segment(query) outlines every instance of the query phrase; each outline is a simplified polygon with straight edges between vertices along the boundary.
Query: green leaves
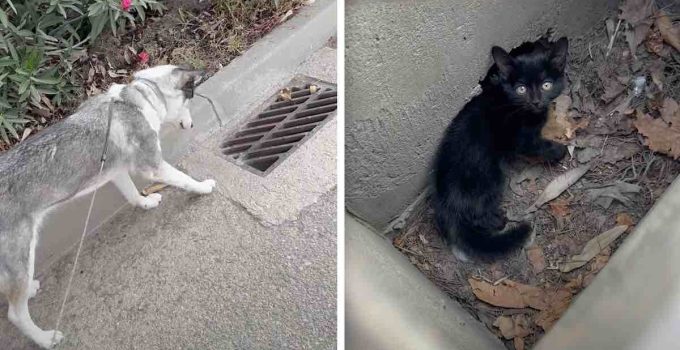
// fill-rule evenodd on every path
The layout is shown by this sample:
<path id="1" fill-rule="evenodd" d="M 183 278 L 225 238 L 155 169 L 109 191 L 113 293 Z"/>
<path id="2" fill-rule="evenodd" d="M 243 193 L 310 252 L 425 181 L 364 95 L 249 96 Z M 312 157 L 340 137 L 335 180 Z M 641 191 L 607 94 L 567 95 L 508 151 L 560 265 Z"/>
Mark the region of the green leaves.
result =
<path id="1" fill-rule="evenodd" d="M 20 140 L 19 131 L 21 129 L 23 129 L 23 125 L 29 122 L 29 120 L 24 118 L 19 118 L 16 110 L 7 109 L 7 110 L 0 111 L 0 139 L 9 145 L 10 141 L 10 136 L 14 137 L 16 140 Z M 8 105 L 5 101 L 1 101 L 4 106 Z"/>
<path id="2" fill-rule="evenodd" d="M 0 0 L 0 74 L 0 143 L 10 143 L 12 138 L 19 139 L 19 134 L 30 119 L 18 117 L 29 115 L 32 110 L 54 111 L 54 107 L 75 99 L 78 86 L 77 77 L 72 72 L 72 64 L 82 55 L 84 43 L 93 41 L 105 30 L 110 30 L 114 35 L 128 25 L 134 26 L 137 20 L 145 21 L 147 10 L 161 11 L 164 7 L 156 0 L 133 0 L 127 11 L 122 10 L 120 0 Z"/>

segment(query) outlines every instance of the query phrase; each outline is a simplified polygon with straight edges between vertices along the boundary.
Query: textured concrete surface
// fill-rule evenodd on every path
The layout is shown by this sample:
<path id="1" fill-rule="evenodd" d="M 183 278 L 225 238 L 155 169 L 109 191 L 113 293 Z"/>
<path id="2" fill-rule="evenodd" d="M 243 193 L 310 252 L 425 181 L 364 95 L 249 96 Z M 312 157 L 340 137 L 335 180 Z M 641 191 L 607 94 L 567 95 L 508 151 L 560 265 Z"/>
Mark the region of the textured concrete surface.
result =
<path id="1" fill-rule="evenodd" d="M 216 104 L 225 128 L 232 128 L 249 116 L 251 111 L 290 80 L 293 75 L 302 70 L 301 63 L 330 53 L 325 50 L 319 51 L 336 32 L 336 22 L 337 4 L 335 0 L 317 0 L 257 42 L 252 47 L 197 88 L 197 92 L 209 96 Z M 43 227 L 41 240 L 36 253 L 37 271 L 43 270 L 59 259 L 76 244 L 82 231 L 83 215 L 87 210 L 90 198 L 82 197 L 60 207 L 48 217 Z M 192 100 L 191 108 L 195 127 L 189 131 L 165 126 L 161 131 L 161 139 L 164 156 L 171 163 L 195 149 L 220 126 L 207 100 L 197 97 Z M 108 220 L 125 205 L 124 199 L 110 183 L 99 191 L 91 220 L 91 232 Z M 332 68 L 324 66 L 326 72 L 320 79 L 335 75 L 334 63 Z M 321 68 L 313 65 L 321 63 L 309 61 L 321 74 Z M 139 188 L 145 184 L 138 181 Z"/>
<path id="2" fill-rule="evenodd" d="M 676 180 L 634 230 L 589 287 L 583 291 L 552 329 L 534 349 L 539 350 L 598 349 L 607 350 L 657 350 L 680 349 L 678 334 L 680 327 L 680 262 L 680 215 L 680 180 Z"/>
<path id="3" fill-rule="evenodd" d="M 377 234 L 361 224 L 350 215 L 345 215 L 346 269 L 346 350 L 390 350 L 394 349 L 413 350 L 501 350 L 505 348 L 501 342 L 467 312 L 429 281 L 401 254 Z"/>
<path id="4" fill-rule="evenodd" d="M 476 0 L 455 1 L 441 0 L 418 2 L 349 0 L 346 5 L 346 193 L 348 209 L 380 231 L 422 191 L 426 182 L 430 160 L 444 129 L 462 106 L 491 62 L 489 51 L 494 44 L 510 48 L 526 40 L 532 40 L 552 26 L 559 35 L 577 36 L 604 17 L 608 7 L 617 1 L 563 0 L 480 1 Z"/>
<path id="5" fill-rule="evenodd" d="M 217 192 L 200 198 L 175 190 L 165 191 L 163 201 L 158 208 L 148 211 L 126 207 L 86 242 L 61 328 L 67 337 L 62 349 L 330 349 L 335 348 L 336 308 L 336 197 L 334 189 L 319 197 L 317 202 L 301 211 L 298 219 L 274 227 L 262 225 L 223 192 L 224 183 L 218 183 Z M 71 253 L 39 277 L 43 288 L 29 304 L 32 316 L 38 325 L 45 328 L 53 328 L 73 257 Z M 0 344 L 2 349 L 36 349 L 6 320 L 7 305 L 0 303 Z"/>

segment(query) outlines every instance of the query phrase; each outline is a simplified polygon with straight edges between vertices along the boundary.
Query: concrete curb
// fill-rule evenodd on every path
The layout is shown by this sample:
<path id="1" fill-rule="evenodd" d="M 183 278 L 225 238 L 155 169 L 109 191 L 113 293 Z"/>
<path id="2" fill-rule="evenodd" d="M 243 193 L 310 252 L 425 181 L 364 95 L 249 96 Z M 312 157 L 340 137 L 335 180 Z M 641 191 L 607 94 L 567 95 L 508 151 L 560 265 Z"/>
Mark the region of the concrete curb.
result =
<path id="1" fill-rule="evenodd" d="M 165 159 L 174 164 L 184 155 L 196 149 L 199 143 L 216 131 L 231 128 L 250 115 L 250 111 L 275 92 L 293 76 L 303 62 L 314 52 L 323 46 L 336 30 L 336 0 L 319 0 L 304 8 L 295 16 L 255 43 L 249 50 L 222 69 L 200 86 L 196 91 L 213 99 L 223 122 L 222 129 L 208 102 L 198 97 L 193 100 L 191 108 L 195 126 L 190 132 L 170 128 L 161 129 L 161 142 Z M 58 208 L 47 217 L 41 230 L 36 255 L 36 270 L 39 274 L 67 253 L 78 241 L 89 202 L 89 197 L 85 196 L 65 204 Z M 92 215 L 88 235 L 93 233 L 127 204 L 112 184 L 107 184 L 98 192 Z"/>

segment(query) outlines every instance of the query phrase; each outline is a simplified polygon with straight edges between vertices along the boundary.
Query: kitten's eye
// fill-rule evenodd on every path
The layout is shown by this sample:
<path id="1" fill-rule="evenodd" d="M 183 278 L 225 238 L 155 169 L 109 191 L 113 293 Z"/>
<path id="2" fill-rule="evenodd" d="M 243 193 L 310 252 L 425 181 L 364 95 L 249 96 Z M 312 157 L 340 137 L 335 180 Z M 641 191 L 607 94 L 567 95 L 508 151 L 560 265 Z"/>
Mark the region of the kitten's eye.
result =
<path id="1" fill-rule="evenodd" d="M 542 84 L 542 89 L 547 91 L 552 89 L 553 85 L 551 82 L 547 81 Z"/>
<path id="2" fill-rule="evenodd" d="M 527 90 L 525 86 L 521 85 L 519 85 L 516 89 L 517 94 L 521 95 L 525 94 Z"/>

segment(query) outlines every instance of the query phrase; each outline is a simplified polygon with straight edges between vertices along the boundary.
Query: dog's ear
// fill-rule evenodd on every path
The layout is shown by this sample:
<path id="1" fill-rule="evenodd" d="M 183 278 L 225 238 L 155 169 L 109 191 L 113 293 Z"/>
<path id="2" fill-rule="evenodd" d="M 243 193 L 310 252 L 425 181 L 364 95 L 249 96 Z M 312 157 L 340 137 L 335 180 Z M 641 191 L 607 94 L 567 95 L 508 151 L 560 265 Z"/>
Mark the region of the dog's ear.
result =
<path id="1" fill-rule="evenodd" d="M 173 70 L 172 74 L 176 76 L 176 88 L 183 90 L 189 87 L 193 87 L 205 74 L 205 71 L 201 70 L 197 70 L 190 68 L 178 67 Z"/>

